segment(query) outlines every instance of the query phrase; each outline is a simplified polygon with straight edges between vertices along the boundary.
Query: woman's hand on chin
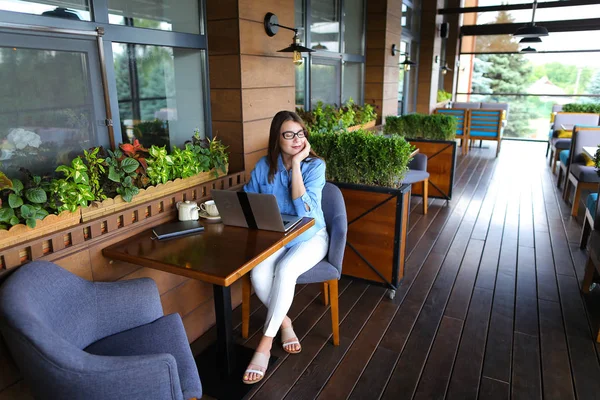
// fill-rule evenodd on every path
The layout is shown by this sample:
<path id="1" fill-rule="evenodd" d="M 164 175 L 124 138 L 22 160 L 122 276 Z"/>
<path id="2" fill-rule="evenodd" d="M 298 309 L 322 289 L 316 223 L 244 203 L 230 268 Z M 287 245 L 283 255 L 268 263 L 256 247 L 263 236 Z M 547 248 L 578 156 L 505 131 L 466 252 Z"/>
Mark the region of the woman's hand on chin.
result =
<path id="1" fill-rule="evenodd" d="M 305 140 L 305 144 L 304 147 L 300 152 L 293 156 L 292 161 L 293 165 L 294 164 L 300 165 L 301 162 L 309 156 L 311 147 L 309 142 Z"/>

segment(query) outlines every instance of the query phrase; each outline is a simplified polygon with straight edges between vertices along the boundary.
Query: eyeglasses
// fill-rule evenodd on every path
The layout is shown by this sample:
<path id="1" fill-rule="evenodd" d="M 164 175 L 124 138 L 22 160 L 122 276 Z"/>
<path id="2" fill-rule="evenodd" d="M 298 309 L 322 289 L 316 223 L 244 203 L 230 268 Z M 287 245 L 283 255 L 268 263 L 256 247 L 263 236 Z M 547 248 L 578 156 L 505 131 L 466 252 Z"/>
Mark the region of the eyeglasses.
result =
<path id="1" fill-rule="evenodd" d="M 301 130 L 297 132 L 289 131 L 282 132 L 282 136 L 287 140 L 292 140 L 296 136 L 300 139 L 305 138 L 307 134 L 306 130 Z"/>

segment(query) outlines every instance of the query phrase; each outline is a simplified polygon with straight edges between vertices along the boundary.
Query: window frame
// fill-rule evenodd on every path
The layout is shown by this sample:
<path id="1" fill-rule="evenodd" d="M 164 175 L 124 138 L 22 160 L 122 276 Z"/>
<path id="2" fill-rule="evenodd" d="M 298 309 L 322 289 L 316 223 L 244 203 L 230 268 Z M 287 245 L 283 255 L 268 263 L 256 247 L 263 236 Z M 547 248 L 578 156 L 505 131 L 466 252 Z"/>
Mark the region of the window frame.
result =
<path id="1" fill-rule="evenodd" d="M 99 65 L 106 71 L 108 96 L 110 101 L 110 110 L 112 115 L 113 137 L 108 137 L 110 143 L 122 143 L 121 125 L 112 46 L 113 42 L 140 45 L 160 46 L 190 49 L 204 51 L 204 64 L 201 78 L 204 89 L 203 97 L 205 137 L 213 139 L 210 97 L 208 51 L 206 32 L 206 0 L 197 0 L 199 4 L 199 9 L 200 34 L 194 34 L 117 25 L 108 23 L 108 0 L 89 0 L 91 17 L 91 21 L 78 21 L 39 15 L 0 10 L 0 23 L 34 26 L 48 28 L 47 34 L 43 36 L 76 37 L 76 36 L 52 33 L 52 29 L 68 29 L 78 31 L 94 31 L 101 27 L 104 31 L 103 37 L 104 65 Z"/>

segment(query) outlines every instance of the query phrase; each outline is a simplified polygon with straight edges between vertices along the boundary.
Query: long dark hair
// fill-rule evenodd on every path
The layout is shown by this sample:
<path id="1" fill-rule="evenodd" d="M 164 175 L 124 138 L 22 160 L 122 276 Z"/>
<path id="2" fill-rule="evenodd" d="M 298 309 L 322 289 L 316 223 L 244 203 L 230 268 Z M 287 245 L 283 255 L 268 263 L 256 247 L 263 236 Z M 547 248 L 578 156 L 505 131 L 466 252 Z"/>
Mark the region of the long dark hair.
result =
<path id="1" fill-rule="evenodd" d="M 309 133 L 302 119 L 295 112 L 283 110 L 285 111 L 279 111 L 273 118 L 270 129 L 269 142 L 267 157 L 269 167 L 268 182 L 272 183 L 278 167 L 278 161 L 281 151 L 279 143 L 281 132 L 281 126 L 287 121 L 293 121 L 299 124 L 306 131 L 306 139 L 309 140 Z M 311 149 L 308 157 L 302 162 L 308 162 L 320 157 Z"/>

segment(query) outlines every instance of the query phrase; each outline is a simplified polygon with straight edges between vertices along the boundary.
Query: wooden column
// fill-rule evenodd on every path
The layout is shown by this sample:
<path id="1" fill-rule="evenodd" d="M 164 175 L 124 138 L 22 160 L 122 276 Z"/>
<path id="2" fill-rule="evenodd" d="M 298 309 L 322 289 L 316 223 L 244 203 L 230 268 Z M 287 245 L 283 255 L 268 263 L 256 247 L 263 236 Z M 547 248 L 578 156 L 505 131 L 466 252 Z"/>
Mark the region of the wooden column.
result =
<path id="1" fill-rule="evenodd" d="M 435 63 L 435 57 L 440 56 L 441 48 L 441 40 L 439 32 L 439 27 L 443 20 L 442 16 L 437 14 L 437 10 L 444 7 L 444 0 L 423 0 L 422 4 L 421 27 L 421 38 L 418 71 L 417 100 L 417 112 L 421 113 L 428 114 L 434 109 L 437 102 L 437 93 L 439 81 L 439 71 L 441 67 L 439 59 Z"/>
<path id="2" fill-rule="evenodd" d="M 385 120 L 385 115 L 397 115 L 398 72 L 399 54 L 393 56 L 391 52 L 392 43 L 400 47 L 402 4 L 401 0 L 368 0 L 367 5 L 366 38 L 366 63 L 365 86 L 365 102 L 374 106 L 378 116 L 377 124 Z"/>
<path id="3" fill-rule="evenodd" d="M 273 117 L 279 110 L 294 110 L 295 82 L 294 69 L 291 54 L 276 52 L 292 43 L 293 32 L 282 29 L 273 37 L 269 37 L 265 32 L 263 24 L 264 15 L 268 12 L 276 13 L 281 25 L 294 26 L 294 0 L 228 0 L 207 3 L 208 39 L 213 133 L 230 147 L 230 171 L 236 172 L 245 169 L 249 175 L 255 164 L 262 156 L 266 155 L 270 124 Z"/>
<path id="4" fill-rule="evenodd" d="M 452 14 L 446 16 L 446 20 L 449 24 L 449 31 L 447 41 L 445 59 L 452 71 L 444 75 L 443 84 L 443 88 L 439 88 L 453 94 L 453 87 L 456 76 L 457 78 L 458 71 L 457 62 L 460 51 L 459 46 L 460 18 L 460 14 Z M 447 8 L 456 8 L 461 7 L 462 0 L 447 0 Z"/>

